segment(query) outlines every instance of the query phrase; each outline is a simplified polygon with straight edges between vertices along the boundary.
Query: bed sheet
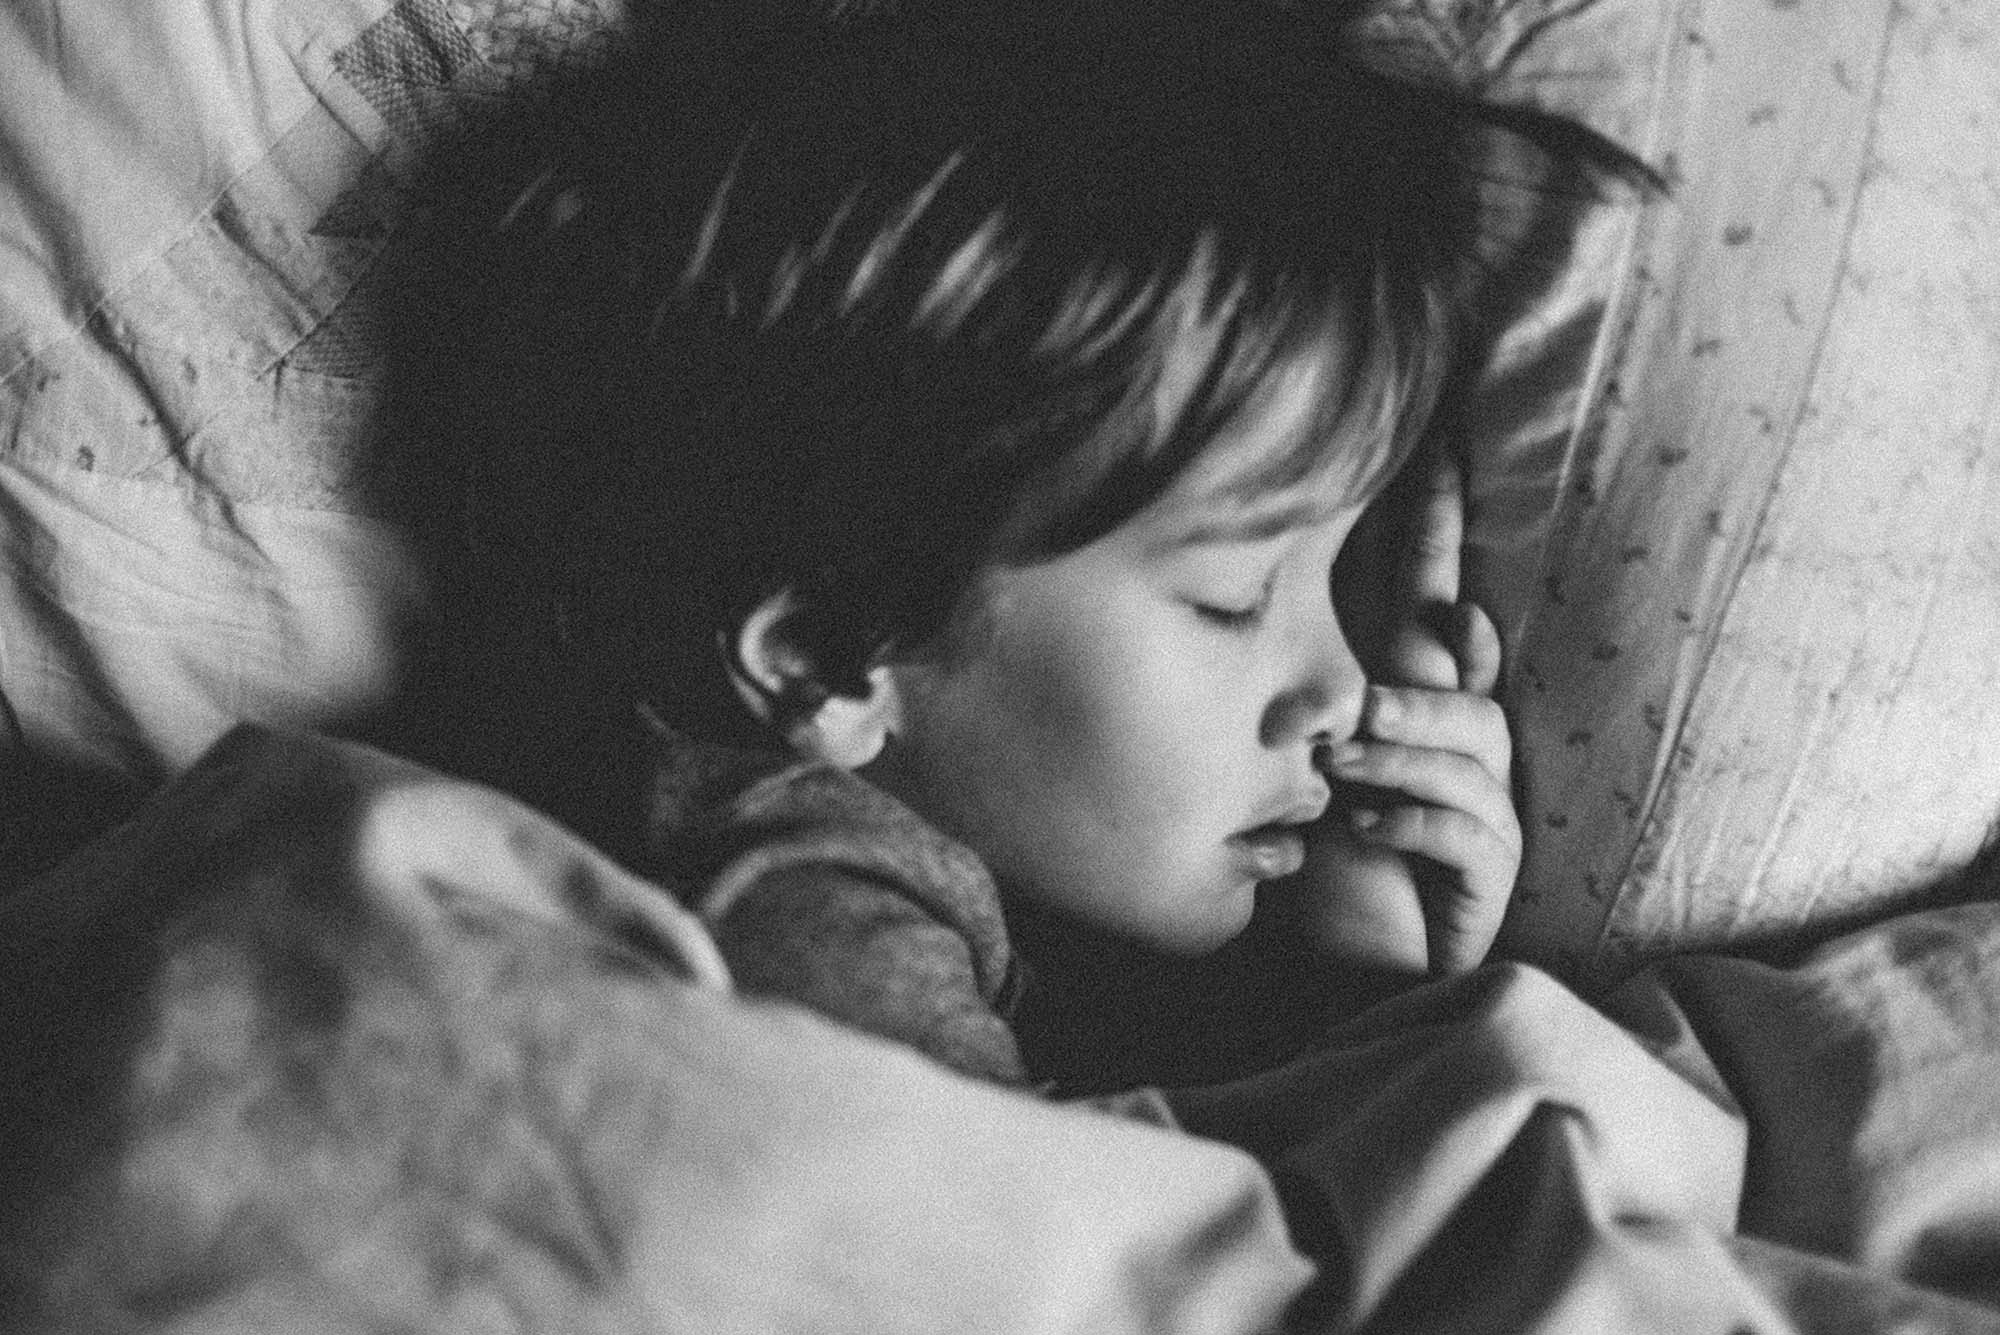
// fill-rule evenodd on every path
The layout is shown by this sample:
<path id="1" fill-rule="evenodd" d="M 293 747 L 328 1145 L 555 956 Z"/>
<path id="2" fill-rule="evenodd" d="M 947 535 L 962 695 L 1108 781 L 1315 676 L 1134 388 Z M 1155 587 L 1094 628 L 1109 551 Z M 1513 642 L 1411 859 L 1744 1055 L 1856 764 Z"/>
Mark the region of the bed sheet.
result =
<path id="1" fill-rule="evenodd" d="M 1839 10 L 1632 0 L 1401 0 L 1401 29 L 1502 90 L 1574 110 L 1660 162 L 1678 193 L 1645 219 L 1609 212 L 1502 341 L 1471 444 L 1477 584 L 1507 625 L 1532 842 L 1508 946 L 1573 978 L 1621 976 L 1649 954 L 1813 932 L 1914 896 L 1968 864 L 2000 811 L 2000 561 L 1994 539 L 2000 351 L 1991 192 L 2000 38 L 1977 0 L 1860 0 Z M 652 1245 L 704 1260 L 696 1290 L 625 1288 L 600 1324 L 711 1301 L 731 1321 L 743 1254 L 795 1244 L 792 1300 L 818 1305 L 863 1252 L 907 1259 L 908 1288 L 850 1285 L 854 1329 L 939 1329 L 973 1306 L 1001 1329 L 1089 1311 L 1102 1327 L 1256 1329 L 1293 1300 L 1288 1322 L 1445 1328 L 1429 1302 L 1491 1275 L 1468 1315 L 1590 1330 L 1631 1299 L 1633 1326 L 1711 1299 L 1756 1330 L 1985 1329 L 1995 1248 L 1993 923 L 1978 905 L 1854 933 L 1790 969 L 1690 957 L 1642 975 L 1620 1002 L 1636 1047 L 1536 971 L 1499 971 L 1401 1014 L 1429 1046 L 1358 1029 L 1257 1099 L 1314 1118 L 1250 1130 L 1287 1193 L 1315 1180 L 1379 1211 L 1323 1236 L 1316 1279 L 1273 1227 L 1268 1182 L 1242 1156 L 961 1086 L 874 1044 L 669 978 L 602 1004 L 637 1008 L 676 1056 L 657 1069 L 619 1048 L 603 1060 L 657 1093 L 723 1074 L 700 1134 L 616 1148 L 670 1176 L 694 1171 L 715 1208 L 645 1231 L 693 1192 L 552 1170 L 534 1198 L 460 1239 L 468 1266 L 518 1240 L 535 1277 L 450 1319 L 636 1274 Z M 625 14 L 612 0 L 59 1 L 0 10 L 0 755 L 119 780 L 115 799 L 72 803 L 86 829 L 190 763 L 239 718 L 330 725 L 394 693 L 403 626 L 424 595 L 398 542 L 368 514 L 364 459 L 378 386 L 368 284 L 398 230 L 402 180 L 438 123 L 617 39 Z M 286 1052 L 296 1088 L 362 1098 L 329 1059 L 351 1015 L 250 952 L 248 975 L 202 951 L 254 888 L 294 887 L 338 943 L 380 942 L 373 887 L 392 882 L 417 923 L 449 922 L 442 959 L 489 931 L 582 976 L 624 978 L 548 877 L 569 855 L 519 875 L 483 865 L 541 909 L 442 876 L 421 838 L 354 870 L 363 796 L 430 786 L 390 763 L 312 746 L 258 775 L 294 795 L 241 824 L 193 776 L 143 822 L 8 907 L 6 996 L 10 1127 L 84 1127 L 67 1159 L 32 1136 L 5 1136 L 7 1173 L 89 1190 L 7 1193 L 11 1246 L 10 1303 L 39 1284 L 103 1329 L 220 1320 L 344 1319 L 340 1302 L 429 1302 L 420 1282 L 372 1297 L 357 1276 L 436 1217 L 404 1204 L 316 1104 L 239 1102 L 228 1054 Z M 1618 1207 L 1651 1133 L 1626 1117 L 1643 1090 L 1702 1129 L 1630 1219 Z M 439 838 L 544 825 L 447 785 Z M 1391 1061 L 1421 1073 L 1369 1104 L 1326 1085 Z M 451 1061 L 523 1054 L 460 1010 Z M 232 1199 L 297 1182 L 300 1217 L 229 1213 Z M 278 780 L 300 766 L 329 778 L 314 806 Z M 521 1146 L 581 1110 L 556 1102 L 530 1118 Z M 1723 1219 L 1717 1184 L 1741 1176 L 1740 1228 Z M 1686 1099 L 1709 1062 L 1728 1098 Z M 9 790 L 4 837 L 40 794 Z M 912 1205 L 895 1187 L 909 1178 L 941 1186 Z M 50 944 L 90 942 L 89 971 Z M 1213 1093 L 1202 1116 L 1247 1117 Z M 197 888 L 208 917 L 166 897 Z"/>
<path id="2" fill-rule="evenodd" d="M 244 728 L 117 831 L 0 912 L 0 1329 L 68 1332 L 278 1330 L 845 1332 L 867 1335 L 965 1330 L 1246 1332 L 1269 1327 L 1309 1270 L 1287 1243 L 1271 1191 L 1248 1156 L 1134 1120 L 1050 1107 L 1023 1095 L 954 1078 L 906 1050 L 789 1009 L 733 997 L 720 958 L 693 917 L 519 803 L 356 747 Z"/>
<path id="3" fill-rule="evenodd" d="M 1696 956 L 1636 978 L 1610 1016 L 1531 966 L 1507 965 L 1410 993 L 1337 1028 L 1307 1057 L 1240 1083 L 1067 1107 L 956 1076 L 895 1045 L 735 992 L 694 918 L 518 802 L 354 745 L 247 727 L 237 731 L 121 828 L 0 908 L 0 1066 L 0 1326 L 81 1331 L 381 1328 L 763 1331 L 2000 1331 L 1994 1231 L 2000 1223 L 2000 914 L 1984 904 L 1871 929 L 1784 970 Z"/>

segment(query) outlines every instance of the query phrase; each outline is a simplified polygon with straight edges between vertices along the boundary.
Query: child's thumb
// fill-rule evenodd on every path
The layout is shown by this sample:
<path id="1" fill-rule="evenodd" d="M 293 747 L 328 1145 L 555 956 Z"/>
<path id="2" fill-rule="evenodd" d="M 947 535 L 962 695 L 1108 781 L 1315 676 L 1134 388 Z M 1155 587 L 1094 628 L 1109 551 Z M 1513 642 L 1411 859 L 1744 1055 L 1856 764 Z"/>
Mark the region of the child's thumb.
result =
<path id="1" fill-rule="evenodd" d="M 1498 688 L 1503 662 L 1503 646 L 1497 627 L 1482 607 L 1469 601 L 1462 601 L 1454 607 L 1457 633 L 1452 640 L 1459 678 L 1459 689 L 1490 698 Z"/>
<path id="2" fill-rule="evenodd" d="M 1387 680 L 1394 685 L 1449 691 L 1462 689 L 1460 664 L 1452 646 L 1454 638 L 1442 623 L 1455 615 L 1456 605 L 1430 603 L 1414 608 L 1410 617 L 1394 632 L 1383 658 Z"/>

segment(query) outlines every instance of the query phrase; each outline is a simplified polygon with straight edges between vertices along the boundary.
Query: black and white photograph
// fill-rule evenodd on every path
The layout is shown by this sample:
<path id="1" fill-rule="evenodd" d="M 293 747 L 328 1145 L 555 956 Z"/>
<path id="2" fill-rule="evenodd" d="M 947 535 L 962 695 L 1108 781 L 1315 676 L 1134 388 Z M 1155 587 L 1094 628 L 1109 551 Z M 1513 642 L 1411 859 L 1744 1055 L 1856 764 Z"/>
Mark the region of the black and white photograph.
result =
<path id="1" fill-rule="evenodd" d="M 2000 9 L 1986 0 L 0 0 L 0 1335 L 2000 1335 Z"/>

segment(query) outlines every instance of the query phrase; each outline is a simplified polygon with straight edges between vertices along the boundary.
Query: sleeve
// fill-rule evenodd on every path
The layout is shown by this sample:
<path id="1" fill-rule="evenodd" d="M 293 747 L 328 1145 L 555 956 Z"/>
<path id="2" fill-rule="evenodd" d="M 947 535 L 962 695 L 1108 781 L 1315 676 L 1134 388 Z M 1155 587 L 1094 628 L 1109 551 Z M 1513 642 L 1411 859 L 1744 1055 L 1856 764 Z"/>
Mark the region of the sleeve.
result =
<path id="1" fill-rule="evenodd" d="M 974 856 L 863 780 L 830 766 L 717 748 L 662 732 L 657 749 L 648 838 L 651 874 L 675 887 L 711 930 L 741 991 L 795 1002 L 853 1027 L 902 1042 L 963 1073 L 1011 1085 L 1026 1080 L 1016 1039 L 1007 1019 L 1019 985 L 992 878 Z"/>
<path id="2" fill-rule="evenodd" d="M 913 1052 L 793 1008 L 739 998 L 691 914 L 558 824 L 514 799 L 358 746 L 243 728 L 147 803 L 132 820 L 0 906 L 0 1329 L 11 1331 L 797 1331 L 850 1335 L 1085 1330 L 1112 1335 L 1268 1332 L 1315 1272 L 1290 1244 L 1267 1179 L 1242 1152 L 955 1076 Z"/>

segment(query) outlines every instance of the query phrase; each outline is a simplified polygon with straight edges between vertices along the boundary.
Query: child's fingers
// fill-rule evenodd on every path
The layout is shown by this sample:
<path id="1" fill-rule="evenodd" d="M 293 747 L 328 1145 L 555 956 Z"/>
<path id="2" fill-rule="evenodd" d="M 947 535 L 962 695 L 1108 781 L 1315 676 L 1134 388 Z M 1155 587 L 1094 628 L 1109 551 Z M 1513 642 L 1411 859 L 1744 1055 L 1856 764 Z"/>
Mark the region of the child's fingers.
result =
<path id="1" fill-rule="evenodd" d="M 1511 738 L 1506 718 L 1498 703 L 1484 697 L 1460 692 L 1370 685 L 1360 726 L 1365 739 L 1462 753 L 1475 758 L 1505 785 L 1511 773 Z"/>
<path id="2" fill-rule="evenodd" d="M 1461 679 L 1453 623 L 1459 598 L 1461 553 L 1464 524 L 1462 481 L 1457 462 L 1440 450 L 1414 460 L 1404 484 L 1408 508 L 1393 590 L 1400 623 L 1386 645 L 1381 665 L 1385 677 L 1399 684 L 1443 690 L 1460 689 Z"/>
<path id="3" fill-rule="evenodd" d="M 1437 690 L 1462 690 L 1480 695 L 1492 695 L 1499 682 L 1502 648 L 1497 628 L 1483 608 L 1466 600 L 1448 605 L 1432 604 L 1415 608 L 1391 638 L 1384 660 L 1387 680 L 1397 685 Z"/>
<path id="4" fill-rule="evenodd" d="M 1521 840 L 1518 821 L 1505 781 L 1473 756 L 1457 752 L 1390 744 L 1349 742 L 1334 749 L 1329 762 L 1330 775 L 1347 783 L 1388 790 L 1430 805 L 1457 809 L 1470 814 L 1501 836 L 1502 842 L 1519 851 Z"/>
<path id="5" fill-rule="evenodd" d="M 1426 917 L 1429 961 L 1433 974 L 1448 976 L 1469 972 L 1483 962 L 1499 935 L 1508 901 L 1506 892 L 1481 891 L 1476 894 L 1460 886 L 1453 902 L 1436 906 Z"/>
<path id="6" fill-rule="evenodd" d="M 1391 638 L 1384 660 L 1387 678 L 1401 686 L 1447 691 L 1459 689 L 1460 667 L 1458 659 L 1444 636 L 1435 631 L 1425 620 L 1413 615 L 1400 626 Z"/>
<path id="7" fill-rule="evenodd" d="M 1463 477 L 1456 459 L 1438 449 L 1428 461 L 1412 524 L 1404 590 L 1408 606 L 1449 605 L 1459 602 L 1464 522 Z"/>
<path id="8" fill-rule="evenodd" d="M 1453 611 L 1456 619 L 1455 654 L 1459 688 L 1476 695 L 1491 696 L 1498 687 L 1502 662 L 1502 645 L 1498 631 L 1490 616 L 1476 603 L 1465 601 L 1455 605 Z"/>
<path id="9" fill-rule="evenodd" d="M 1362 823 L 1357 832 L 1364 844 L 1425 858 L 1446 868 L 1424 906 L 1432 972 L 1446 974 L 1463 972 L 1481 961 L 1497 936 L 1518 867 L 1518 853 L 1506 845 L 1499 834 L 1468 813 L 1448 808 L 1413 805 L 1388 808 Z"/>

